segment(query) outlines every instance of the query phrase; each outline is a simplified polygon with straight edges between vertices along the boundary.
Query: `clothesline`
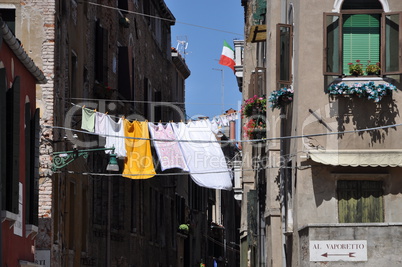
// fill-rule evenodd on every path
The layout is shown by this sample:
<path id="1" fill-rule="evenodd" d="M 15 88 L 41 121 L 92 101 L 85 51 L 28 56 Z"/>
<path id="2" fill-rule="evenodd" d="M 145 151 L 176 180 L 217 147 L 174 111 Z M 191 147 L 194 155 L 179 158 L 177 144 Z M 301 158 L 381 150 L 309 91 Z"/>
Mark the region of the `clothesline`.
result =
<path id="1" fill-rule="evenodd" d="M 186 172 L 163 173 L 159 173 L 154 176 L 187 176 L 191 174 L 211 174 L 224 173 L 227 171 L 212 171 L 210 172 L 196 172 L 192 173 Z M 57 171 L 53 173 L 64 173 L 66 172 L 72 174 L 90 175 L 93 176 L 122 176 L 122 174 L 120 173 L 98 173 L 86 172 L 66 171 Z M 259 171 L 264 169 L 273 168 L 280 168 L 272 166 L 270 167 L 253 168 L 247 169 L 242 169 L 240 170 L 244 172 L 253 171 Z M 143 174 L 126 174 L 134 177 L 136 176 L 140 176 L 145 175 Z M 229 169 L 228 171 L 230 171 L 234 172 L 235 171 Z M 144 174 L 146 175 L 151 175 L 150 172 L 149 174 Z M 291 168 L 289 167 L 283 167 L 286 168 Z"/>
<path id="2" fill-rule="evenodd" d="M 211 119 L 213 120 L 217 120 L 217 118 L 225 117 L 228 121 L 234 121 L 239 119 L 239 116 L 241 116 L 241 113 L 236 111 L 228 114 L 224 114 L 216 115 Z M 90 108 L 86 107 L 86 105 L 81 106 L 77 104 L 70 102 L 71 105 L 78 107 L 82 109 L 86 108 L 90 110 L 92 110 Z M 113 115 L 107 114 L 109 113 L 104 113 L 111 117 L 118 119 L 121 118 L 121 117 Z M 164 124 L 173 122 L 174 121 L 164 122 L 161 121 L 157 122 L 151 122 L 155 124 L 158 123 L 162 123 Z M 150 103 L 165 103 L 172 104 L 172 102 L 151 102 L 150 100 Z M 98 112 L 100 112 L 95 109 L 93 109 L 93 111 Z M 189 119 L 188 121 L 190 122 L 194 120 Z M 223 126 L 227 126 L 229 125 L 225 125 Z M 124 115 L 123 118 L 125 118 Z M 151 121 L 146 121 L 149 122 Z"/>
<path id="3" fill-rule="evenodd" d="M 91 98 L 68 98 L 72 100 L 89 101 L 97 101 L 114 102 L 133 103 L 137 103 L 156 104 L 170 104 L 181 105 L 188 104 L 194 105 L 213 106 L 220 106 L 223 104 L 221 103 L 198 103 L 188 102 L 168 101 L 160 101 L 140 100 L 117 100 L 109 99 Z"/>
<path id="4" fill-rule="evenodd" d="M 231 175 L 221 147 L 217 142 L 214 130 L 218 130 L 218 123 L 207 120 L 202 120 L 190 122 L 186 124 L 182 122 L 178 123 L 156 124 L 145 121 L 130 121 L 124 118 L 120 118 L 117 122 L 107 114 L 86 108 L 82 106 L 82 113 L 81 128 L 91 133 L 106 137 L 105 147 L 114 147 L 113 152 L 110 150 L 104 150 L 108 154 L 113 153 L 120 158 L 124 158 L 124 168 L 121 176 L 133 179 L 146 179 L 151 178 L 157 175 L 154 163 L 155 156 L 152 151 L 150 140 L 153 140 L 153 146 L 160 164 L 160 169 L 163 171 L 167 169 L 178 168 L 189 173 L 194 182 L 200 186 L 215 189 L 232 190 Z M 192 139 L 203 141 L 208 141 L 209 145 L 198 146 L 187 142 L 172 142 L 168 145 L 165 140 L 173 141 L 180 140 L 192 141 Z"/>
<path id="5" fill-rule="evenodd" d="M 70 128 L 66 127 L 56 126 L 42 125 L 42 128 L 53 129 L 60 129 L 74 132 L 97 136 L 102 137 L 112 137 L 128 139 L 139 140 L 159 141 L 162 142 L 180 142 L 201 143 L 244 143 L 261 142 L 269 140 L 265 138 L 262 139 L 244 140 L 219 140 L 215 141 L 199 140 L 172 140 L 168 139 L 146 138 L 137 138 L 133 137 L 121 136 L 110 135 L 104 134 L 100 135 L 96 133 L 80 130 Z"/>

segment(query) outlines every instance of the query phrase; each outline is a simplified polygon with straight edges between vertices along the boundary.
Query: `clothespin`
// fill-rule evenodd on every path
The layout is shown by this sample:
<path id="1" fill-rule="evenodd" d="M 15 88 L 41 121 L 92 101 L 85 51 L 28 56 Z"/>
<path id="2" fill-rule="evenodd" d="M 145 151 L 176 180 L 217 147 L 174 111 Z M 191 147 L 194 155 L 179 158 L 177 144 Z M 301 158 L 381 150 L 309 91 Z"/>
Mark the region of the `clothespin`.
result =
<path id="1" fill-rule="evenodd" d="M 86 105 L 83 105 L 82 109 L 83 108 L 84 109 Z"/>
<path id="2" fill-rule="evenodd" d="M 108 113 L 108 111 L 106 111 L 105 114 L 106 116 Z"/>
<path id="3" fill-rule="evenodd" d="M 97 112 L 96 108 L 95 107 L 94 112 Z"/>
<path id="4" fill-rule="evenodd" d="M 160 123 L 162 123 L 160 119 L 159 122 Z"/>

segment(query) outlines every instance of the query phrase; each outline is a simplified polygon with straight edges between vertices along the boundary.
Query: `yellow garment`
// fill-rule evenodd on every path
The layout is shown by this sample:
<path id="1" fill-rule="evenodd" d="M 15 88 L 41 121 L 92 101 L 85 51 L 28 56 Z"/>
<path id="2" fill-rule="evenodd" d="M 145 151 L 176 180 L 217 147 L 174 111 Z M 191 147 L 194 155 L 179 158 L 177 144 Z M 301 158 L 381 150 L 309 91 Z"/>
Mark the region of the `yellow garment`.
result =
<path id="1" fill-rule="evenodd" d="M 145 179 L 153 177 L 156 174 L 153 162 L 151 151 L 150 140 L 142 140 L 125 138 L 125 145 L 127 153 L 126 156 L 122 176 L 133 179 Z M 136 121 L 130 122 L 124 118 L 124 132 L 126 137 L 143 138 L 149 138 L 149 133 L 148 126 L 147 122 L 140 122 Z"/>

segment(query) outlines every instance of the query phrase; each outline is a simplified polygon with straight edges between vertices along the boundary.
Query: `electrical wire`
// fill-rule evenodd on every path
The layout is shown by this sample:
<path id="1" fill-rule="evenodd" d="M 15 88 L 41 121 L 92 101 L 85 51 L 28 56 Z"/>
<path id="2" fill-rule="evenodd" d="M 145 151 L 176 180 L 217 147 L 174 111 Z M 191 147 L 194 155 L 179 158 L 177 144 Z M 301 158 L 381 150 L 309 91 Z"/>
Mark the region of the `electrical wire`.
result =
<path id="1" fill-rule="evenodd" d="M 70 128 L 58 126 L 53 126 L 43 125 L 42 128 L 51 129 L 59 129 L 68 131 L 81 133 L 95 136 L 104 137 L 124 138 L 127 139 L 151 141 L 166 142 L 180 142 L 201 143 L 237 143 L 244 142 L 242 143 L 249 142 L 259 142 L 266 141 L 266 139 L 241 140 L 218 140 L 214 141 L 204 140 L 188 140 L 166 139 L 144 138 L 134 137 L 120 136 L 104 134 L 99 134 Z"/>
<path id="2" fill-rule="evenodd" d="M 99 173 L 87 172 L 83 172 L 69 171 L 71 170 L 65 171 L 57 171 L 53 172 L 56 174 L 61 173 L 78 174 L 80 175 L 99 176 L 108 176 L 106 177 L 113 176 L 132 176 L 132 177 L 148 175 L 151 176 L 151 175 L 158 176 L 186 176 L 196 174 L 209 174 L 222 173 L 233 172 L 233 170 L 228 170 L 226 171 L 222 171 L 202 172 L 184 172 L 166 173 L 162 173 L 154 174 L 156 173 L 149 174 L 145 173 L 137 174 L 132 174 L 112 173 Z M 263 169 L 267 169 L 266 167 L 264 168 L 260 168 L 242 169 L 242 171 L 258 171 Z M 137 179 L 140 180 L 147 180 L 145 179 Z"/>
<path id="3" fill-rule="evenodd" d="M 143 138 L 115 136 L 102 134 L 101 136 L 105 137 L 109 136 L 114 137 L 139 140 L 147 140 L 165 142 L 182 142 L 205 143 L 245 143 L 262 142 L 280 140 L 294 139 L 314 137 L 332 135 L 336 135 L 354 133 L 365 132 L 383 129 L 393 128 L 397 127 L 402 126 L 402 123 L 398 124 L 368 128 L 345 131 L 334 132 L 311 134 L 290 136 L 286 136 L 267 138 L 247 140 L 218 140 L 214 141 L 198 140 L 173 140 L 165 139 Z M 89 132 L 65 127 L 55 126 L 42 126 L 42 128 L 60 129 L 92 135 L 100 136 L 99 134 Z"/>
<path id="4" fill-rule="evenodd" d="M 169 22 L 173 23 L 177 23 L 194 27 L 210 30 L 226 33 L 232 34 L 240 36 L 244 36 L 244 34 L 241 34 L 224 30 L 204 26 L 200 25 L 183 22 L 171 19 L 164 18 L 139 12 L 131 11 L 110 6 L 96 3 L 88 1 L 84 1 L 87 3 L 91 5 L 97 6 L 110 9 L 132 14 L 138 15 L 155 19 L 163 20 Z"/>
<path id="5" fill-rule="evenodd" d="M 110 102 L 115 101 L 127 103 L 149 103 L 154 104 L 152 103 L 161 104 L 167 104 L 182 105 L 186 104 L 187 105 L 191 104 L 192 105 L 209 105 L 213 106 L 218 105 L 223 105 L 220 103 L 195 103 L 187 102 L 167 101 L 157 101 L 137 100 L 124 100 L 120 99 L 116 100 L 110 99 L 106 99 L 88 98 L 68 98 L 72 100 L 89 101 L 103 101 Z M 69 101 L 64 100 L 67 102 Z"/>

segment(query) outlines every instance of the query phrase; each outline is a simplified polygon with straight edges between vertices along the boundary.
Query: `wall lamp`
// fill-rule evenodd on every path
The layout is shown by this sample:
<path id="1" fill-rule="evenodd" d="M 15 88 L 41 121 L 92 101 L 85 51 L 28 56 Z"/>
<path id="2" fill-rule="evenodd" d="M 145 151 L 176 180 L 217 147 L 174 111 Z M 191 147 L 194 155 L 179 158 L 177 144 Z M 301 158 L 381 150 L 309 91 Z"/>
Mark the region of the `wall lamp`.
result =
<path id="1" fill-rule="evenodd" d="M 66 166 L 78 158 L 82 156 L 84 158 L 88 158 L 90 152 L 103 151 L 112 150 L 112 152 L 109 157 L 109 162 L 106 168 L 107 171 L 119 171 L 119 168 L 117 160 L 116 155 L 114 152 L 115 148 L 113 147 L 111 148 L 101 148 L 81 150 L 76 149 L 76 148 L 71 151 L 55 152 L 53 154 L 52 164 L 52 168 L 51 168 L 53 172 Z"/>

